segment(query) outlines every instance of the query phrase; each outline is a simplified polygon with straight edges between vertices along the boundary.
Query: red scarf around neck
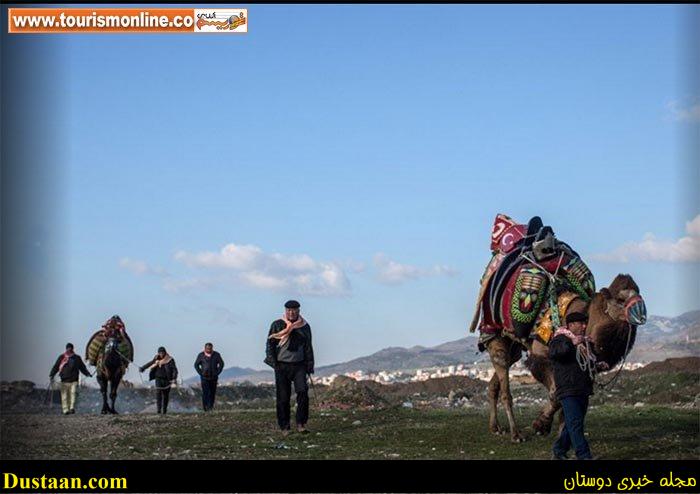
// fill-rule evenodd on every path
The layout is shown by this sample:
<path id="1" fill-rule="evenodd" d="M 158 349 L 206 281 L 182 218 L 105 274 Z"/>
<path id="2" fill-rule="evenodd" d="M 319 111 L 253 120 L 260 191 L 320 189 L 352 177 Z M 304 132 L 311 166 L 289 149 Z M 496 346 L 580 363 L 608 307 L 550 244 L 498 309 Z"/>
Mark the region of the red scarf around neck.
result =
<path id="1" fill-rule="evenodd" d="M 58 372 L 60 373 L 62 369 L 68 362 L 71 356 L 75 355 L 75 354 L 73 350 L 68 350 L 62 354 L 62 359 L 59 365 Z"/>

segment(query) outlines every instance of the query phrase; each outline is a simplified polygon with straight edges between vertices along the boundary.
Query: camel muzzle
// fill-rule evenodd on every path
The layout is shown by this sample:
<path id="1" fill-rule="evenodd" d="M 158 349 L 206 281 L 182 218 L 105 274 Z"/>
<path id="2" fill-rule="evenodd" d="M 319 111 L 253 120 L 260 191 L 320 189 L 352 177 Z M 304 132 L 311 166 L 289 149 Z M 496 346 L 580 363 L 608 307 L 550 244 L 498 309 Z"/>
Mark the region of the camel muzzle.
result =
<path id="1" fill-rule="evenodd" d="M 625 305 L 625 312 L 627 321 L 633 325 L 642 325 L 646 323 L 647 319 L 647 311 L 645 303 L 641 296 L 637 295 L 629 299 Z"/>

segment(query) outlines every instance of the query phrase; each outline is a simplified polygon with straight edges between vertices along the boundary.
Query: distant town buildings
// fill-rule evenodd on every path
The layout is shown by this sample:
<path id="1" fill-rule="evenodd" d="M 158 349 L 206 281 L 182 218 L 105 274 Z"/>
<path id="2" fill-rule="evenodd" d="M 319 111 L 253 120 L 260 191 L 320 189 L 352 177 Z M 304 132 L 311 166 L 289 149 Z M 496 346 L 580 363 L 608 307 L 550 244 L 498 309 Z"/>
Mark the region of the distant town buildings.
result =
<path id="1" fill-rule="evenodd" d="M 489 362 L 480 362 L 472 364 L 461 364 L 419 369 L 412 371 L 393 371 L 381 370 L 377 372 L 367 372 L 360 370 L 344 373 L 343 375 L 359 381 L 369 380 L 384 384 L 407 382 L 426 381 L 430 379 L 443 378 L 453 376 L 464 376 L 489 382 L 495 371 Z M 514 377 L 531 375 L 521 360 L 512 366 L 510 370 L 510 376 Z M 340 374 L 332 374 L 332 375 L 316 378 L 315 381 L 325 385 L 331 384 Z M 643 367 L 647 363 L 635 362 L 628 362 L 623 365 L 623 370 L 633 370 Z"/>

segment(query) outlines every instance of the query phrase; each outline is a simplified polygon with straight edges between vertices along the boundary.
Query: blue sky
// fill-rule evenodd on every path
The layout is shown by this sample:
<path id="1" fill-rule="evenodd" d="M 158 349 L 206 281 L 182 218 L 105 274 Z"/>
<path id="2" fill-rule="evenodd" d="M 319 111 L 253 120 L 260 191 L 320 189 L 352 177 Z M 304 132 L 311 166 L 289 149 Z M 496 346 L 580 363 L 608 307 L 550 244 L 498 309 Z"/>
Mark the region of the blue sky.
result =
<path id="1" fill-rule="evenodd" d="M 698 129 L 698 97 L 684 85 L 682 17 L 689 6 L 457 6 L 250 6 L 248 35 L 83 35 L 55 37 L 63 55 L 68 94 L 64 133 L 67 137 L 65 239 L 62 263 L 64 313 L 54 341 L 57 354 L 66 338 L 74 340 L 83 351 L 85 339 L 111 314 L 121 314 L 144 363 L 162 343 L 175 355 L 185 376 L 204 341 L 212 340 L 228 364 L 261 368 L 266 331 L 287 298 L 298 298 L 313 328 L 319 365 L 349 359 L 389 346 L 432 345 L 464 336 L 486 261 L 492 220 L 499 211 L 524 222 L 537 213 L 585 258 L 602 288 L 619 272 L 630 272 L 640 285 L 651 313 L 672 316 L 698 307 L 698 266 L 699 208 L 681 200 L 689 172 L 683 136 Z"/>

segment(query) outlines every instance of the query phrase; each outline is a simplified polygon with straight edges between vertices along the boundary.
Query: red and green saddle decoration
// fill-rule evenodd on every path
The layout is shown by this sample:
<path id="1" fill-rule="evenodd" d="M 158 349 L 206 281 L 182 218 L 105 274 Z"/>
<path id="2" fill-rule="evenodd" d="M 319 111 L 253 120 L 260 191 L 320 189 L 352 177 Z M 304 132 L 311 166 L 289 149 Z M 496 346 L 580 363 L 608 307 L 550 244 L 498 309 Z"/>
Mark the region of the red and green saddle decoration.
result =
<path id="1" fill-rule="evenodd" d="M 134 356 L 134 349 L 132 341 L 126 331 L 125 325 L 119 316 L 114 315 L 106 323 L 102 325 L 102 329 L 95 332 L 90 338 L 86 347 L 86 360 L 92 365 L 100 368 L 104 357 L 105 346 L 109 338 L 116 338 L 118 342 L 117 350 L 125 360 L 124 367 L 128 367 L 128 362 L 133 362 Z"/>
<path id="2" fill-rule="evenodd" d="M 591 272 L 575 251 L 555 238 L 551 228 L 544 226 L 539 218 L 535 217 L 527 226 L 519 225 L 520 238 L 510 245 L 508 252 L 496 250 L 483 277 L 475 316 L 469 329 L 473 332 L 477 324 L 482 335 L 494 335 L 505 330 L 519 338 L 529 338 L 537 319 L 545 309 L 556 307 L 559 293 L 570 292 L 587 301 L 595 294 L 595 281 Z M 558 310 L 550 310 L 552 321 L 558 325 Z M 500 215 L 495 219 L 498 223 L 504 215 Z"/>
<path id="3" fill-rule="evenodd" d="M 497 214 L 492 230 L 490 249 L 491 247 L 492 257 L 485 270 L 480 282 L 481 288 L 478 296 L 475 310 L 470 328 L 470 332 L 474 332 L 479 322 L 482 309 L 486 297 L 491 284 L 491 279 L 501 265 L 507 254 L 511 253 L 520 243 L 523 239 L 526 233 L 527 226 L 516 223 L 513 219 L 506 215 L 502 214 Z M 488 308 L 484 307 L 486 313 L 490 315 Z"/>
<path id="4" fill-rule="evenodd" d="M 92 365 L 100 368 L 104 355 L 105 344 L 106 344 L 108 338 L 106 334 L 103 330 L 97 330 L 91 337 L 88 342 L 86 349 L 86 361 Z M 127 361 L 123 362 L 127 367 L 129 362 L 133 362 L 134 356 L 134 348 L 129 336 L 125 334 L 124 336 L 119 339 L 117 349 Z"/>
<path id="5" fill-rule="evenodd" d="M 529 336 L 535 322 L 543 309 L 548 308 L 551 301 L 555 304 L 559 294 L 566 291 L 573 292 L 585 301 L 590 301 L 595 292 L 595 283 L 593 275 L 580 258 L 560 253 L 561 261 L 559 257 L 537 264 L 526 262 L 519 267 L 509 279 L 500 300 L 500 305 L 494 321 L 499 326 L 507 331 L 513 331 L 520 339 Z M 557 311 L 554 317 L 558 324 Z"/>

